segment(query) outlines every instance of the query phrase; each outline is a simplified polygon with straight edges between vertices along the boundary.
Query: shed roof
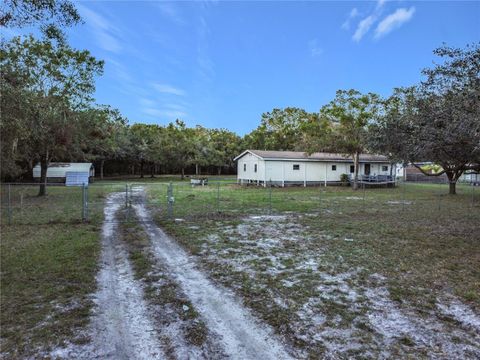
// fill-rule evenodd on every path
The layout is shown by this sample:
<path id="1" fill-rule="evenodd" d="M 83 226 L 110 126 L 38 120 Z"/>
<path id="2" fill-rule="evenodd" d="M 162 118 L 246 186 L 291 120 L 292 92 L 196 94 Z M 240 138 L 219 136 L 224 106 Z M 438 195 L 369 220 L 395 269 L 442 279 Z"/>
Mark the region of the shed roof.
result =
<path id="1" fill-rule="evenodd" d="M 304 152 L 286 151 L 274 151 L 252 150 L 246 150 L 234 159 L 235 161 L 243 157 L 246 153 L 250 153 L 264 160 L 292 160 L 315 161 L 324 161 L 347 162 L 353 161 L 351 156 L 339 153 L 335 153 L 319 152 L 310 154 L 310 155 Z M 390 162 L 386 156 L 373 154 L 360 154 L 359 158 L 360 162 Z"/>
<path id="2" fill-rule="evenodd" d="M 56 162 L 52 162 L 48 164 L 47 177 L 65 177 L 67 172 L 84 172 L 89 173 L 93 166 L 93 163 L 76 163 Z M 33 169 L 33 177 L 40 177 L 40 164 L 37 164 Z"/>

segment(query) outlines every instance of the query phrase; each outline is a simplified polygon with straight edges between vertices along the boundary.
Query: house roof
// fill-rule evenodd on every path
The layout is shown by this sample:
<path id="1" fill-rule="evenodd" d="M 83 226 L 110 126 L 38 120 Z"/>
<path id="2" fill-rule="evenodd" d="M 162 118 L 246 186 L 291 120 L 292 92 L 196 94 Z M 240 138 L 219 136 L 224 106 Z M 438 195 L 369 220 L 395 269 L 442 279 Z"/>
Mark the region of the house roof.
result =
<path id="1" fill-rule="evenodd" d="M 47 177 L 65 177 L 67 172 L 84 172 L 89 173 L 93 165 L 92 163 L 73 163 L 55 162 L 51 162 L 48 166 L 47 173 Z M 40 177 L 40 164 L 37 164 L 33 169 L 33 177 Z"/>
<path id="2" fill-rule="evenodd" d="M 310 154 L 310 155 L 304 152 L 284 151 L 274 151 L 252 150 L 246 150 L 234 159 L 236 161 L 248 153 L 258 157 L 264 160 L 291 160 L 314 161 L 324 161 L 347 162 L 353 161 L 351 156 L 339 153 L 335 153 L 319 152 Z M 373 154 L 360 154 L 359 162 L 390 162 L 386 156 Z"/>

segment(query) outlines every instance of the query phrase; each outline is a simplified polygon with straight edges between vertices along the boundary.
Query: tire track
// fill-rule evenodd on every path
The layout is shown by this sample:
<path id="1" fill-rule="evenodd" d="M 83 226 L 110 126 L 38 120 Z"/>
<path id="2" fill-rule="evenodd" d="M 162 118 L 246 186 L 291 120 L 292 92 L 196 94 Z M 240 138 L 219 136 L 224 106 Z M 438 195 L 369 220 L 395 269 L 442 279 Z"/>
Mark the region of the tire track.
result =
<path id="1" fill-rule="evenodd" d="M 118 234 L 118 227 L 116 223 L 116 213 L 121 207 L 123 203 L 123 193 L 113 193 L 107 199 L 104 211 L 104 222 L 102 228 L 102 241 L 101 268 L 97 277 L 98 290 L 94 298 L 95 306 L 92 322 L 93 358 L 128 359 L 160 359 L 164 357 L 151 317 L 148 313 L 147 306 L 143 298 L 143 290 L 138 281 L 134 279 L 133 272 L 128 257 L 127 251 Z"/>
<path id="2" fill-rule="evenodd" d="M 134 191 L 139 203 L 133 206 L 137 215 L 150 239 L 154 256 L 168 267 L 172 277 L 179 285 L 203 318 L 210 330 L 217 335 L 218 340 L 228 357 L 234 359 L 267 359 L 278 360 L 291 358 L 270 328 L 262 324 L 245 308 L 235 299 L 231 292 L 214 284 L 201 271 L 197 269 L 191 257 L 153 222 L 150 214 L 140 199 L 145 196 L 142 188 L 137 187 Z"/>

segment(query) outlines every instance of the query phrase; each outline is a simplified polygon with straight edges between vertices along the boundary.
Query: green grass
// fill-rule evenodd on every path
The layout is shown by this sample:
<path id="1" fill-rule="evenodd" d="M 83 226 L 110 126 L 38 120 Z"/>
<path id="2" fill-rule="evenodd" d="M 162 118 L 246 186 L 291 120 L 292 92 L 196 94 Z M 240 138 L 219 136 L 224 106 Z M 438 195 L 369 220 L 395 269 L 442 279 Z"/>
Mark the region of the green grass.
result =
<path id="1" fill-rule="evenodd" d="M 318 273 L 335 275 L 361 268 L 354 278 L 348 280 L 354 288 L 371 287 L 370 274 L 383 274 L 391 299 L 401 307 L 413 308 L 421 316 L 434 310 L 436 299 L 448 294 L 455 295 L 474 308 L 480 311 L 480 189 L 458 185 L 458 196 L 449 196 L 446 185 L 407 184 L 395 189 L 370 189 L 354 191 L 343 187 L 311 188 L 274 188 L 240 187 L 225 180 L 202 187 L 192 188 L 187 181 L 173 183 L 173 218 L 180 218 L 186 221 L 172 221 L 167 212 L 167 190 L 169 178 L 128 182 L 133 186 L 142 184 L 147 192 L 147 205 L 159 223 L 196 257 L 213 279 L 235 290 L 257 314 L 283 334 L 305 331 L 296 313 L 310 299 L 318 296 L 314 289 L 321 285 L 334 290 L 337 284 L 320 281 Z M 1 220 L 1 322 L 2 352 L 11 358 L 34 356 L 36 349 L 56 346 L 65 341 L 85 342 L 81 331 L 87 323 L 91 304 L 88 295 L 94 292 L 99 248 L 99 232 L 105 198 L 110 191 L 125 191 L 124 181 L 97 182 L 89 187 L 89 223 L 81 223 L 81 188 L 49 187 L 47 197 L 37 198 L 38 186 L 15 186 L 10 189 L 12 225 L 8 225 L 7 186 L 1 186 L 2 213 Z M 160 275 L 151 272 L 154 263 L 147 253 L 147 242 L 133 221 L 124 230 L 137 277 L 146 283 L 146 296 L 153 304 L 174 310 L 186 324 L 186 338 L 194 345 L 203 343 L 206 330 L 193 313 L 183 313 L 182 304 L 193 309 L 174 283 L 163 277 L 161 290 L 154 286 Z M 368 343 L 373 335 L 364 318 L 365 307 L 361 305 L 353 312 L 340 291 L 334 299 L 325 299 L 315 307 L 327 316 L 327 323 L 342 327 L 354 326 L 362 342 Z M 234 232 L 250 215 L 287 214 L 288 221 L 279 225 L 272 219 L 267 227 L 251 228 L 245 237 Z M 275 236 L 288 239 L 291 233 L 296 239 L 265 249 L 256 245 L 269 237 L 267 230 L 281 226 Z M 313 357 L 322 355 L 321 345 L 310 344 L 297 337 L 289 340 L 296 346 L 306 348 Z M 398 341 L 399 354 L 416 350 L 407 337 Z M 318 268 L 296 269 L 309 255 L 318 260 Z M 270 272 L 280 263 L 287 271 Z M 234 264 L 243 264 L 250 272 L 237 269 Z M 242 263 L 241 255 L 251 255 L 252 259 Z M 274 298 L 284 299 L 286 305 L 275 303 Z M 215 243 L 207 239 L 213 235 L 219 238 Z M 340 315 L 341 321 L 336 324 L 334 315 Z"/>
<path id="2" fill-rule="evenodd" d="M 47 186 L 47 195 L 43 197 L 37 196 L 38 192 L 38 185 L 12 185 L 10 186 L 2 184 L 0 188 L 1 192 L 1 224 L 6 225 L 10 223 L 13 225 L 76 223 L 82 222 L 82 202 L 83 196 L 81 187 Z M 102 219 L 104 202 L 106 195 L 113 191 L 125 191 L 125 184 L 115 184 L 98 182 L 90 185 L 87 189 L 88 202 L 87 217 L 90 222 L 98 223 Z"/>
<path id="3" fill-rule="evenodd" d="M 254 187 L 242 188 L 232 185 L 220 185 L 220 198 L 215 185 L 204 188 L 176 187 L 174 216 L 186 221 L 170 221 L 163 212 L 157 214 L 156 220 L 189 251 L 194 255 L 213 279 L 235 290 L 249 307 L 282 334 L 296 334 L 310 331 L 296 313 L 312 299 L 321 299 L 315 311 L 326 316 L 326 324 L 336 329 L 355 328 L 355 340 L 367 347 L 372 345 L 372 332 L 364 318 L 369 308 L 364 289 L 382 287 L 388 290 L 390 299 L 400 307 L 414 312 L 419 317 L 435 314 L 436 302 L 455 295 L 478 312 L 480 308 L 480 190 L 460 185 L 456 196 L 450 196 L 445 185 L 407 184 L 395 189 L 372 189 L 353 191 L 348 188 L 289 188 L 272 190 Z M 312 358 L 324 355 L 321 343 L 305 342 L 303 338 L 286 335 L 294 346 L 306 349 Z M 394 343 L 393 350 L 401 356 L 419 351 L 407 336 Z M 355 307 L 339 287 L 346 285 L 358 292 Z M 271 213 L 287 217 L 267 219 L 250 223 L 251 215 Z M 324 280 L 326 275 L 337 276 L 354 271 L 344 282 Z M 159 197 L 159 189 L 153 186 L 147 188 L 152 199 Z M 313 268 L 298 268 L 310 258 L 318 264 Z M 371 278 L 374 273 L 383 276 L 381 284 Z M 327 293 L 318 292 L 318 287 L 327 289 Z M 455 324 L 448 323 L 444 326 L 455 328 Z"/>
<path id="4" fill-rule="evenodd" d="M 92 305 L 89 296 L 95 289 L 95 274 L 97 270 L 97 256 L 99 252 L 99 238 L 97 226 L 74 224 L 68 226 L 58 224 L 42 225 L 2 226 L 1 231 L 2 238 L 1 245 L 1 324 L 2 352 L 6 358 L 16 359 L 35 355 L 39 349 L 47 350 L 53 346 L 57 346 L 68 340 L 80 343 L 89 340 L 82 337 L 80 330 L 88 323 L 89 311 Z"/>
<path id="5" fill-rule="evenodd" d="M 8 186 L 1 185 L 2 214 L 0 227 L 1 241 L 1 324 L 2 354 L 13 359 L 39 355 L 39 351 L 48 350 L 69 341 L 80 343 L 88 341 L 82 330 L 87 325 L 92 304 L 90 296 L 95 290 L 96 285 L 95 278 L 98 268 L 98 258 L 100 250 L 100 228 L 105 198 L 109 192 L 121 190 L 120 186 L 95 184 L 88 188 L 89 201 L 89 223 L 82 222 L 82 188 L 73 187 L 53 186 L 47 188 L 47 197 L 37 197 L 38 185 L 12 185 L 10 189 L 10 205 L 11 215 L 8 214 Z"/>
<path id="6" fill-rule="evenodd" d="M 202 346 L 207 340 L 208 331 L 205 324 L 200 318 L 198 313 L 193 305 L 183 293 L 177 284 L 169 277 L 168 272 L 161 264 L 156 263 L 150 249 L 150 244 L 148 236 L 139 225 L 134 222 L 128 222 L 120 224 L 121 235 L 128 248 L 130 260 L 132 263 L 136 278 L 142 281 L 144 285 L 144 296 L 150 305 L 155 306 L 155 315 L 157 323 L 160 328 L 165 327 L 172 323 L 180 330 L 182 335 L 187 342 L 195 346 Z M 168 353 L 173 353 L 168 341 L 162 336 L 161 340 L 166 348 Z"/>

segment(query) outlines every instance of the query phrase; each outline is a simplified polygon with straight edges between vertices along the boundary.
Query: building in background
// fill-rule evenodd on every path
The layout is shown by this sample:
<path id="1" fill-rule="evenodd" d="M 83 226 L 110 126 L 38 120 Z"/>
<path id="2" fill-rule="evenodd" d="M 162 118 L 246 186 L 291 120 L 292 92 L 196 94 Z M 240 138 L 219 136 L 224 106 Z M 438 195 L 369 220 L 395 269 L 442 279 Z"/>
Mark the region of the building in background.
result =
<path id="1" fill-rule="evenodd" d="M 354 174 L 354 163 L 352 158 L 343 154 L 333 153 L 317 153 L 309 154 L 302 152 L 246 150 L 234 159 L 237 163 L 237 182 L 241 184 L 254 184 L 266 186 L 268 184 L 279 186 L 298 185 L 319 185 L 340 184 L 345 175 L 351 179 Z M 364 182 L 382 184 L 395 184 L 396 169 L 394 164 L 390 163 L 386 156 L 369 154 L 360 154 L 359 181 Z"/>
<path id="2" fill-rule="evenodd" d="M 93 181 L 95 174 L 95 170 L 92 163 L 73 163 L 53 162 L 49 164 L 47 172 L 47 182 L 55 182 L 64 183 L 68 186 L 79 186 Z M 40 180 L 41 170 L 40 164 L 37 164 L 33 169 L 33 176 L 34 180 L 38 181 Z"/>

